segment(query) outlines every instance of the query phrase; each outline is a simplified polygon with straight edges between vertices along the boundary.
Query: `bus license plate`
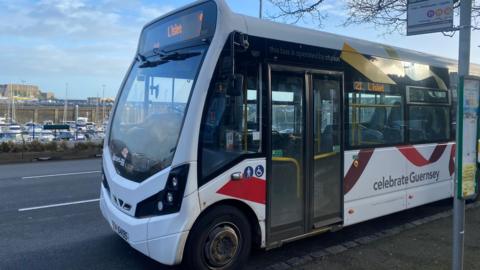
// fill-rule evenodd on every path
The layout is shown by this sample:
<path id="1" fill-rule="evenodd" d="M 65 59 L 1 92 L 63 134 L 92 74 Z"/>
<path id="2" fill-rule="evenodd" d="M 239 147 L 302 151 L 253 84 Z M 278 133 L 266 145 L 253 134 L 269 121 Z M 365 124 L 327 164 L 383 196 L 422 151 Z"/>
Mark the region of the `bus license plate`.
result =
<path id="1" fill-rule="evenodd" d="M 128 237 L 128 232 L 127 232 L 119 226 L 114 222 L 112 220 L 112 226 L 114 231 L 122 238 L 126 241 L 128 242 L 129 236 Z"/>

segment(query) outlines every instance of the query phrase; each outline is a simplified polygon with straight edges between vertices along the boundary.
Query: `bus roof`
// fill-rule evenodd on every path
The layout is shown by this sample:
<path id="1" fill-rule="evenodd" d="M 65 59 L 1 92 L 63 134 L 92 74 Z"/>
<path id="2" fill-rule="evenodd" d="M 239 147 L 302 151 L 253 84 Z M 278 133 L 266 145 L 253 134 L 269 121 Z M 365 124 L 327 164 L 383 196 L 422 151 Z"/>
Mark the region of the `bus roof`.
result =
<path id="1" fill-rule="evenodd" d="M 308 45 L 323 47 L 338 50 L 342 50 L 346 44 L 362 54 L 386 58 L 394 58 L 405 61 L 416 62 L 441 67 L 447 67 L 452 72 L 456 72 L 458 68 L 457 64 L 457 60 L 447 58 L 422 52 L 369 41 L 340 35 L 292 25 L 274 22 L 244 15 L 236 14 L 243 17 L 248 29 L 247 34 L 256 36 Z M 480 76 L 480 65 L 471 63 L 470 74 Z"/>
<path id="2" fill-rule="evenodd" d="M 229 23 L 225 21 L 229 19 L 233 29 L 237 28 L 249 35 L 290 42 L 338 50 L 345 50 L 345 48 L 352 48 L 357 52 L 367 55 L 400 60 L 435 66 L 448 68 L 450 72 L 457 72 L 458 69 L 457 60 L 447 58 L 422 52 L 369 41 L 336 34 L 292 25 L 270 21 L 232 12 L 225 0 L 212 0 L 217 3 L 219 11 L 218 22 Z M 170 12 L 148 23 L 144 28 L 161 19 L 169 16 L 181 10 L 206 2 L 211 0 L 199 0 L 178 9 Z M 480 76 L 480 65 L 471 63 L 470 70 L 470 75 Z M 243 25 L 238 25 L 241 21 Z"/>

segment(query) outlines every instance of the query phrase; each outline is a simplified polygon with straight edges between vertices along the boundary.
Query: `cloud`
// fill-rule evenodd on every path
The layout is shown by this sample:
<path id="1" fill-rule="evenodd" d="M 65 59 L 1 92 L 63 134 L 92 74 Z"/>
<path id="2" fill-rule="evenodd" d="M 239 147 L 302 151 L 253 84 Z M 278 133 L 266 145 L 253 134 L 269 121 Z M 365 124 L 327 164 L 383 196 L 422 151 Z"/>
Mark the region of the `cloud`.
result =
<path id="1" fill-rule="evenodd" d="M 45 0 L 35 3 L 27 3 L 11 6 L 7 6 L 4 11 L 0 11 L 2 18 L 0 25 L 0 34 L 41 38 L 47 39 L 58 37 L 77 39 L 81 39 L 97 37 L 117 37 L 122 35 L 135 33 L 134 28 L 137 24 L 129 24 L 128 21 L 122 21 L 122 16 L 118 11 L 114 11 L 107 9 L 100 5 L 92 4 L 84 0 Z"/>
<path id="2" fill-rule="evenodd" d="M 133 57 L 142 26 L 150 20 L 171 10 L 171 6 L 163 5 L 151 6 L 138 0 L 42 0 L 38 1 L 28 0 L 18 0 L 12 1 L 0 0 L 0 64 L 0 72 L 2 80 L 6 78 L 13 78 L 8 81 L 0 81 L 4 83 L 15 81 L 18 76 L 26 77 L 30 76 L 34 77 L 51 78 L 53 86 L 55 80 L 65 80 L 61 77 L 76 76 L 103 78 L 107 80 L 121 82 L 124 73 Z M 52 89 L 48 84 L 43 87 Z"/>
<path id="3" fill-rule="evenodd" d="M 166 6 L 158 8 L 159 7 L 146 6 L 142 6 L 140 10 L 141 17 L 138 18 L 142 20 L 144 19 L 148 20 L 146 21 L 152 20 L 165 14 L 173 10 L 175 8 L 171 6 Z"/>
<path id="4" fill-rule="evenodd" d="M 345 9 L 345 5 L 344 1 L 327 1 L 321 6 L 320 10 L 326 12 L 327 14 L 342 18 L 345 18 L 347 15 L 347 13 Z"/>

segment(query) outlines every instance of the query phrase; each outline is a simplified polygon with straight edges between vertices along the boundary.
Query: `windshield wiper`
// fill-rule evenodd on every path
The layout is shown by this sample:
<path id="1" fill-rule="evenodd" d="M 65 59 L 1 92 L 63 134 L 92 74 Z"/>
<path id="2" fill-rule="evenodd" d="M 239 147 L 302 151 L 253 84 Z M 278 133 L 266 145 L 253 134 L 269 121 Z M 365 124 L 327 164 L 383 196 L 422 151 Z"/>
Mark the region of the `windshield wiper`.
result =
<path id="1" fill-rule="evenodd" d="M 142 68 L 149 67 L 153 67 L 159 65 L 155 62 L 152 62 L 147 60 L 147 57 L 141 54 L 142 53 L 137 53 L 137 55 L 136 60 L 140 62 L 141 63 L 139 67 Z"/>
<path id="2" fill-rule="evenodd" d="M 155 52 L 155 54 L 159 56 L 161 60 L 154 61 L 150 61 L 146 59 L 148 58 L 138 52 L 137 57 L 137 58 L 141 63 L 140 67 L 138 68 L 154 67 L 173 61 L 183 60 L 196 56 L 201 55 L 201 53 L 199 52 L 188 52 L 186 53 L 176 52 L 169 54 L 164 54 L 159 52 Z"/>
<path id="3" fill-rule="evenodd" d="M 137 61 L 145 62 L 146 61 L 146 57 L 140 53 L 137 53 L 137 58 L 136 56 Z"/>
<path id="4" fill-rule="evenodd" d="M 139 68 L 154 67 L 164 64 L 170 61 L 161 60 L 157 61 L 151 61 L 145 60 L 139 67 Z"/>
<path id="5" fill-rule="evenodd" d="M 160 56 L 161 60 L 169 61 L 184 60 L 192 57 L 197 56 L 201 54 L 200 52 L 190 52 L 186 53 L 174 52 L 175 53 L 168 54 L 164 54 Z"/>

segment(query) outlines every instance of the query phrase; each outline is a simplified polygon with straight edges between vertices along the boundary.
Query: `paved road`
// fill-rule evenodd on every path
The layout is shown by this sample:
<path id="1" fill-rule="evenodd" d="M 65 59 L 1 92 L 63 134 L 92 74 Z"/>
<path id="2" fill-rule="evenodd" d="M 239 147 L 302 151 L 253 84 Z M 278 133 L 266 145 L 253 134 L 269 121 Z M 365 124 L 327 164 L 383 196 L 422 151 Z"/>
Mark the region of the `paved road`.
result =
<path id="1" fill-rule="evenodd" d="M 0 269 L 167 269 L 176 269 L 159 264 L 132 249 L 112 231 L 101 215 L 97 201 L 91 201 L 99 198 L 100 172 L 100 159 L 52 162 L 43 162 L 0 166 Z M 248 269 L 262 269 L 279 261 L 283 261 L 352 239 L 368 235 L 446 210 L 451 207 L 450 200 L 440 202 L 349 227 L 335 233 L 329 233 L 288 244 L 280 248 L 266 252 L 258 250 L 253 252 Z M 77 202 L 88 201 L 83 203 L 49 207 L 56 204 Z"/>
<path id="2" fill-rule="evenodd" d="M 158 265 L 151 260 L 132 249 L 113 233 L 101 215 L 97 201 L 91 202 L 30 210 L 28 208 L 95 199 L 99 199 L 100 172 L 100 159 L 36 163 L 0 166 L 0 236 L 0 269 L 149 269 Z M 27 207 L 27 211 L 18 211 Z"/>

